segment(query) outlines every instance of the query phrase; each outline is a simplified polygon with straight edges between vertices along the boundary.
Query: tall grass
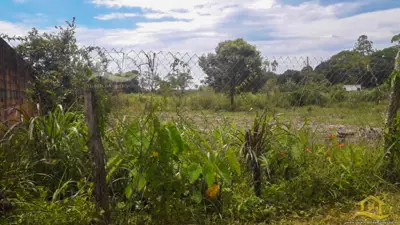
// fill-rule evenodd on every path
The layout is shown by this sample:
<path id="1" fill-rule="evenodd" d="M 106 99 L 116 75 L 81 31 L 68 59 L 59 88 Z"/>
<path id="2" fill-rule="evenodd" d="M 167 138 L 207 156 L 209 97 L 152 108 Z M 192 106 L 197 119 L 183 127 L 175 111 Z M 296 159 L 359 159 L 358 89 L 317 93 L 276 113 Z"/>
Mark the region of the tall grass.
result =
<path id="1" fill-rule="evenodd" d="M 318 208 L 328 205 L 348 203 L 385 190 L 390 190 L 394 186 L 382 178 L 387 166 L 383 158 L 383 150 L 380 145 L 343 143 L 331 135 L 323 134 L 327 140 L 321 141 L 306 125 L 300 128 L 271 114 L 266 122 L 264 117 L 256 120 L 269 126 L 268 135 L 252 136 L 263 139 L 250 144 L 263 143 L 254 155 L 260 172 L 258 181 L 262 191 L 258 198 L 250 187 L 254 181 L 248 161 L 240 155 L 240 150 L 245 142 L 245 131 L 234 124 L 223 124 L 207 130 L 201 130 L 183 118 L 167 122 L 160 120 L 157 112 L 151 111 L 130 120 L 116 118 L 109 124 L 103 137 L 107 156 L 107 179 L 110 189 L 113 221 L 117 224 L 140 224 L 223 223 L 228 221 L 249 222 L 266 222 L 294 214 L 305 216 L 316 214 Z M 0 146 L 2 167 L 0 181 L 1 189 L 5 194 L 5 199 L 13 203 L 13 207 L 2 216 L 3 221 L 13 224 L 90 224 L 102 212 L 96 212 L 91 195 L 92 187 L 86 146 L 87 134 L 83 116 L 79 113 L 66 111 L 60 107 L 47 116 L 30 118 L 25 117 L 24 122 L 11 128 L 3 138 Z"/>
<path id="2" fill-rule="evenodd" d="M 230 102 L 227 96 L 222 93 L 217 93 L 210 89 L 203 89 L 196 91 L 180 94 L 161 95 L 155 94 L 121 94 L 117 104 L 115 105 L 125 107 L 135 111 L 142 111 L 149 103 L 162 106 L 162 109 L 166 111 L 173 111 L 180 110 L 184 108 L 195 111 L 201 110 L 224 111 L 247 111 L 251 109 L 258 110 L 288 109 L 296 107 L 310 106 L 333 107 L 340 105 L 348 107 L 356 107 L 360 104 L 381 105 L 387 98 L 387 91 L 378 89 L 365 90 L 358 92 L 346 92 L 340 89 L 335 89 L 312 87 L 304 87 L 290 92 L 283 92 L 276 90 L 263 93 L 243 93 L 237 96 L 235 100 L 235 104 L 233 108 L 230 106 Z"/>

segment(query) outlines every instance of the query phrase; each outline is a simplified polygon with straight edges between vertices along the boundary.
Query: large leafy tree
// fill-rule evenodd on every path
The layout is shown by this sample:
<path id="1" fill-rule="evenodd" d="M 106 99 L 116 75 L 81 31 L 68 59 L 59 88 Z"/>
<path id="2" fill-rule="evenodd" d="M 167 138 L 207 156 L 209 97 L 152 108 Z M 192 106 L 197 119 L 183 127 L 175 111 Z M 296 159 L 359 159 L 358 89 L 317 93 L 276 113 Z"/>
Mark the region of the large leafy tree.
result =
<path id="1" fill-rule="evenodd" d="M 373 53 L 373 42 L 369 40 L 367 35 L 361 35 L 357 40 L 357 41 L 355 45 L 354 50 L 359 53 L 359 54 L 363 56 L 370 55 Z"/>
<path id="2" fill-rule="evenodd" d="M 393 36 L 391 40 L 391 43 L 394 43 L 398 46 L 400 46 L 400 34 L 396 34 L 398 35 Z"/>
<path id="3" fill-rule="evenodd" d="M 361 35 L 359 38 L 353 51 L 343 51 L 333 56 L 328 60 L 318 65 L 315 70 L 317 73 L 322 74 L 333 84 L 343 83 L 348 84 L 360 84 L 364 87 L 375 87 L 383 83 L 386 78 L 391 74 L 394 68 L 394 60 L 397 53 L 397 47 L 391 47 L 376 51 L 372 51 L 372 43 L 366 35 Z M 392 42 L 396 42 L 396 36 L 392 38 Z"/>
<path id="4" fill-rule="evenodd" d="M 290 70 L 287 70 L 283 73 L 279 75 L 277 79 L 279 85 L 280 84 L 284 84 L 290 81 L 291 82 L 293 82 L 297 84 L 300 84 L 303 79 L 303 77 L 300 71 L 296 70 L 288 69 Z"/>
<path id="5" fill-rule="evenodd" d="M 47 112 L 59 104 L 69 107 L 75 102 L 81 100 L 82 96 L 80 90 L 83 79 L 86 79 L 85 67 L 95 68 L 96 61 L 93 56 L 95 55 L 97 60 L 97 65 L 101 64 L 104 68 L 106 64 L 106 59 L 98 47 L 79 47 L 76 40 L 75 33 L 76 28 L 75 17 L 71 22 L 67 21 L 65 27 L 59 26 L 55 26 L 55 31 L 48 33 L 47 32 L 41 33 L 34 27 L 26 36 L 17 36 L 11 37 L 5 34 L 0 35 L 4 38 L 10 41 L 15 41 L 19 42 L 18 46 L 15 48 L 22 58 L 32 66 L 36 72 L 36 76 L 34 81 L 32 90 L 33 94 L 33 101 L 40 102 L 43 112 Z"/>
<path id="6" fill-rule="evenodd" d="M 252 81 L 257 79 L 261 76 L 267 75 L 262 70 L 263 60 L 260 53 L 256 48 L 257 47 L 251 45 L 242 39 L 236 39 L 222 42 L 216 48 L 215 53 L 211 53 L 205 56 L 200 57 L 199 64 L 206 75 L 205 81 L 203 81 L 214 89 L 214 90 L 227 93 L 230 99 L 232 107 L 234 104 L 234 98 L 236 94 L 247 89 L 252 86 Z"/>
<path id="7" fill-rule="evenodd" d="M 278 75 L 278 83 L 281 84 L 285 84 L 289 82 L 293 82 L 297 85 L 304 85 L 310 83 L 321 83 L 325 81 L 327 81 L 326 80 L 323 75 L 315 71 L 314 70 L 311 66 L 307 65 L 301 69 L 301 71 L 295 70 L 291 70 L 291 69 L 287 70 L 283 73 L 280 75 Z"/>
<path id="8" fill-rule="evenodd" d="M 369 58 L 361 55 L 355 51 L 343 51 L 333 56 L 327 61 L 323 62 L 316 67 L 315 70 L 318 73 L 324 74 L 325 78 L 333 84 L 337 84 L 341 83 L 348 84 L 360 84 L 365 87 L 374 86 L 375 82 L 373 78 L 373 74 L 371 72 L 369 62 L 370 64 Z"/>
<path id="9" fill-rule="evenodd" d="M 276 60 L 269 62 L 270 61 L 266 60 L 263 62 L 261 74 L 251 77 L 246 83 L 246 85 L 242 85 L 242 91 L 255 93 L 264 87 L 268 80 L 276 78 L 276 74 L 275 74 L 278 64 Z"/>
<path id="10" fill-rule="evenodd" d="M 397 48 L 393 46 L 393 47 L 386 48 L 375 52 L 371 55 L 370 64 L 371 71 L 374 75 L 375 78 L 376 76 L 377 82 L 378 84 L 382 84 L 392 73 L 394 69 L 394 66 L 395 58 L 397 54 L 398 48 Z"/>

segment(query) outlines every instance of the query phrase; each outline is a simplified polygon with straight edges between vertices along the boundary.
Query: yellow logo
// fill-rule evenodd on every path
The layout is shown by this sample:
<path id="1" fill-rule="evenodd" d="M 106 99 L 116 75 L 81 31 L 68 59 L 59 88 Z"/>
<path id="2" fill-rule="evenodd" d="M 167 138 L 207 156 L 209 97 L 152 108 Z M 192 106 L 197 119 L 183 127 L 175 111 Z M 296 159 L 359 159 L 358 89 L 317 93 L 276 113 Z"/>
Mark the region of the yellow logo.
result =
<path id="1" fill-rule="evenodd" d="M 356 212 L 354 216 L 352 217 L 353 219 L 359 216 L 363 216 L 371 218 L 371 219 L 380 220 L 386 219 L 389 215 L 383 215 L 382 208 L 383 205 L 385 205 L 382 200 L 379 199 L 373 196 L 370 196 L 358 203 L 356 204 L 361 206 L 360 207 L 360 211 Z"/>

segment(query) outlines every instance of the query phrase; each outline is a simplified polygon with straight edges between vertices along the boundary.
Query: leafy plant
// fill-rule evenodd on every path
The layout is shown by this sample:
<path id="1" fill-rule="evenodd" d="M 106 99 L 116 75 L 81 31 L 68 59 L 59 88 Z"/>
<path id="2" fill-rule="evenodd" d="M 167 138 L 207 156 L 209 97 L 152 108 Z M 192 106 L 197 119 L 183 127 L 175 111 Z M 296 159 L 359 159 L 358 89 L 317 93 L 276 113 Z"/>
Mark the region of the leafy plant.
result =
<path id="1" fill-rule="evenodd" d="M 232 181 L 232 172 L 240 173 L 240 167 L 234 152 L 219 131 L 215 131 L 217 144 L 212 147 L 196 131 L 170 123 L 162 124 L 154 114 L 150 113 L 143 119 L 131 123 L 123 133 L 123 139 L 117 140 L 120 142 L 119 149 L 113 153 L 107 165 L 109 171 L 108 178 L 112 185 L 112 190 L 117 193 L 124 193 L 124 197 L 116 195 L 117 199 L 126 199 L 136 211 L 146 210 L 155 218 L 160 218 L 169 222 L 173 215 L 180 215 L 181 220 L 189 217 L 193 214 L 184 206 L 209 202 L 205 195 L 206 189 L 216 184 L 220 185 L 222 181 L 229 185 Z"/>
<path id="2" fill-rule="evenodd" d="M 262 176 L 261 171 L 261 166 L 259 160 L 260 156 L 261 156 L 269 149 L 268 144 L 269 140 L 268 140 L 271 135 L 270 127 L 269 122 L 266 115 L 265 114 L 255 119 L 252 129 L 245 132 L 245 141 L 241 151 L 242 155 L 244 156 L 247 163 L 251 169 L 253 178 L 253 182 L 255 194 L 257 197 L 261 197 L 261 185 L 262 181 L 261 180 Z"/>

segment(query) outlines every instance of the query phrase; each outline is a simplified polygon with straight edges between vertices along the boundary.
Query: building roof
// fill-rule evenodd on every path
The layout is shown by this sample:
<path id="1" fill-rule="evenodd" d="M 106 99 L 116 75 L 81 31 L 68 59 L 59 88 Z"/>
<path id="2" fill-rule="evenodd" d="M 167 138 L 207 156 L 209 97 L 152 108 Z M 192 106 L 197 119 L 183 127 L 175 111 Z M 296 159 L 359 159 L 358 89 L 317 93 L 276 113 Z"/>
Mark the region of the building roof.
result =
<path id="1" fill-rule="evenodd" d="M 347 91 L 356 91 L 361 90 L 362 86 L 360 85 L 344 85 L 343 88 Z"/>
<path id="2" fill-rule="evenodd" d="M 345 89 L 347 87 L 354 87 L 361 88 L 361 85 L 344 85 Z"/>

